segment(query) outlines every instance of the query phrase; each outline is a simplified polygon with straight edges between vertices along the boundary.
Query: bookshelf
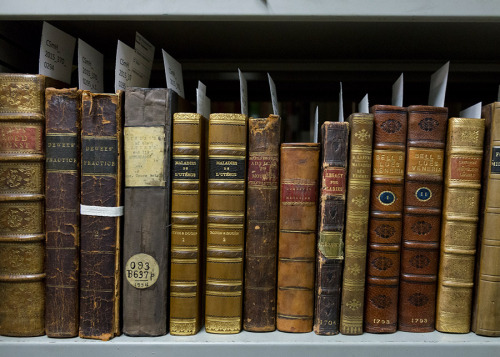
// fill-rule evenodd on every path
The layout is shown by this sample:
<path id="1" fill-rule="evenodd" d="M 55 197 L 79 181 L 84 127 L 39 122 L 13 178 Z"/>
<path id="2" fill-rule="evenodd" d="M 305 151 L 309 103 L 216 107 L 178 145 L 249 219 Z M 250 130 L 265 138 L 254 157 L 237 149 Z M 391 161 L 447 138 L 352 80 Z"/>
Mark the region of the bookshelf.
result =
<path id="1" fill-rule="evenodd" d="M 301 101 L 336 102 L 339 81 L 343 82 L 345 112 L 368 91 L 371 103 L 387 103 L 390 99 L 391 85 L 401 72 L 405 73 L 405 105 L 427 102 L 429 75 L 446 61 L 451 60 L 447 99 L 451 117 L 461 109 L 482 100 L 484 104 L 496 100 L 500 76 L 500 46 L 496 46 L 500 33 L 500 3 L 496 0 L 411 0 L 357 0 L 335 1 L 279 0 L 213 1 L 189 0 L 110 1 L 18 0 L 2 4 L 0 12 L 0 71 L 36 72 L 42 19 L 76 37 L 80 37 L 105 55 L 105 90 L 112 91 L 114 60 L 117 38 L 131 45 L 137 30 L 157 48 L 151 83 L 152 87 L 164 87 L 164 75 L 160 49 L 165 48 L 183 64 L 185 83 L 189 99 L 194 101 L 194 89 L 198 80 L 205 82 L 212 101 L 238 101 L 237 67 L 241 68 L 248 76 L 250 101 L 269 101 L 266 72 L 270 72 L 277 86 L 279 99 L 288 102 Z M 237 335 L 221 336 L 202 333 L 192 337 L 133 338 L 122 336 L 105 343 L 80 339 L 18 338 L 0 337 L 0 350 L 7 356 L 61 356 L 65 355 L 126 356 L 165 354 L 190 356 L 232 354 L 243 356 L 262 354 L 281 356 L 326 355 L 391 355 L 420 356 L 425 353 L 447 356 L 489 356 L 499 352 L 500 339 L 480 337 L 474 334 L 456 335 L 438 333 L 414 334 L 400 332 L 388 335 L 337 336 L 327 337 L 312 334 L 258 333 L 243 332 Z"/>

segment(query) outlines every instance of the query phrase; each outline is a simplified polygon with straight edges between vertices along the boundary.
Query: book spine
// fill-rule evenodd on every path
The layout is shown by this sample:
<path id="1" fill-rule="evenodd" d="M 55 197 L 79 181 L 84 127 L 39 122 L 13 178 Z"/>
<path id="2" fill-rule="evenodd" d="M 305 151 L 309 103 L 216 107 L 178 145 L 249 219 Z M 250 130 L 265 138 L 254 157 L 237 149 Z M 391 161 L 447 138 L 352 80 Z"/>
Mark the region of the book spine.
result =
<path id="1" fill-rule="evenodd" d="M 476 271 L 476 286 L 472 325 L 472 330 L 477 334 L 487 336 L 500 336 L 500 307 L 499 303 L 500 289 L 500 245 L 498 217 L 500 204 L 500 159 L 500 103 L 496 102 L 483 107 L 482 115 L 485 119 L 485 139 L 481 205 L 480 230 L 478 248 L 478 259 Z"/>
<path id="2" fill-rule="evenodd" d="M 277 329 L 286 332 L 311 332 L 313 328 L 315 265 L 317 217 L 319 162 L 320 144 L 314 143 L 281 144 L 280 183 L 280 213 L 278 258 Z"/>
<path id="3" fill-rule="evenodd" d="M 370 192 L 372 157 L 373 129 L 373 115 L 356 113 L 350 116 L 349 120 L 351 132 L 350 141 L 347 193 L 345 239 L 344 268 L 343 272 L 340 320 L 340 333 L 348 335 L 358 335 L 363 333 L 363 319 L 367 244 L 370 201 Z"/>
<path id="4" fill-rule="evenodd" d="M 170 303 L 170 334 L 175 335 L 192 335 L 198 332 L 201 326 L 201 304 L 202 284 L 201 280 L 202 254 L 205 230 L 204 221 L 204 197 L 206 192 L 204 183 L 205 131 L 206 119 L 199 114 L 189 113 L 176 113 L 173 120 L 172 203 L 172 221 Z"/>
<path id="5" fill-rule="evenodd" d="M 316 283 L 314 333 L 322 335 L 333 335 L 339 333 L 340 294 L 342 270 L 344 257 L 344 229 L 347 162 L 347 151 L 349 139 L 349 122 L 325 122 L 321 128 L 321 144 L 322 148 L 321 171 L 321 181 L 318 220 L 318 237 L 316 257 Z"/>
<path id="6" fill-rule="evenodd" d="M 107 340 L 119 334 L 120 256 L 121 217 L 123 213 L 122 200 L 122 126 L 121 119 L 122 91 L 115 94 L 95 94 L 86 91 L 82 93 L 81 169 L 81 206 L 80 267 L 80 324 L 79 333 L 80 337 Z"/>
<path id="7" fill-rule="evenodd" d="M 247 126 L 247 117 L 240 114 L 211 114 L 209 122 L 208 155 L 207 222 L 206 292 L 205 330 L 210 333 L 237 333 L 241 331 L 242 317 L 243 267 L 245 211 L 246 148 Z"/>
<path id="8" fill-rule="evenodd" d="M 276 298 L 278 227 L 279 181 L 279 156 L 281 124 L 280 116 L 271 115 L 267 118 L 249 118 L 249 149 L 248 170 L 246 252 L 245 256 L 244 317 L 243 328 L 248 331 L 274 331 L 276 327 Z"/>
<path id="9" fill-rule="evenodd" d="M 374 138 L 373 161 L 369 230 L 368 241 L 367 277 L 365 291 L 365 331 L 373 333 L 392 333 L 397 331 L 399 274 L 400 262 L 400 252 L 402 228 L 406 138 L 408 121 L 406 108 L 393 106 L 376 105 L 371 110 L 374 115 Z"/>
<path id="10" fill-rule="evenodd" d="M 46 90 L 46 142 L 46 173 L 45 177 L 46 189 L 45 221 L 46 231 L 46 250 L 45 269 L 46 275 L 45 332 L 50 337 L 74 337 L 78 335 L 79 315 L 79 223 L 80 219 L 79 215 L 80 203 L 79 145 L 81 108 L 81 91 L 74 89 L 63 89 L 59 90 L 50 88 Z"/>
<path id="11" fill-rule="evenodd" d="M 168 251 L 169 247 L 168 230 L 170 210 L 170 192 L 166 187 L 170 179 L 171 129 L 171 119 L 168 115 L 168 93 L 166 89 L 128 88 L 125 93 L 125 115 L 124 138 L 125 170 L 123 259 L 123 333 L 133 336 L 158 336 L 166 334 L 167 328 Z"/>
<path id="12" fill-rule="evenodd" d="M 44 334 L 44 306 L 45 302 L 44 283 L 44 242 L 45 238 L 44 221 L 44 169 L 45 153 L 43 143 L 44 119 L 44 92 L 45 88 L 43 76 L 0 74 L 0 81 L 0 334 L 12 336 L 36 336 Z"/>
<path id="13" fill-rule="evenodd" d="M 441 332 L 466 333 L 470 332 L 472 297 L 473 290 L 479 204 L 483 150 L 483 143 L 485 127 L 483 119 L 451 118 L 449 122 L 447 138 L 445 177 L 440 255 L 436 308 L 436 329 Z"/>
<path id="14" fill-rule="evenodd" d="M 399 303 L 399 315 L 398 328 L 403 331 L 412 332 L 429 332 L 435 330 L 435 307 L 441 226 L 444 152 L 447 126 L 448 114 L 447 108 L 426 106 L 409 106 L 408 111 L 408 129 L 404 219 L 404 233 L 402 242 L 401 261 L 401 277 Z"/>

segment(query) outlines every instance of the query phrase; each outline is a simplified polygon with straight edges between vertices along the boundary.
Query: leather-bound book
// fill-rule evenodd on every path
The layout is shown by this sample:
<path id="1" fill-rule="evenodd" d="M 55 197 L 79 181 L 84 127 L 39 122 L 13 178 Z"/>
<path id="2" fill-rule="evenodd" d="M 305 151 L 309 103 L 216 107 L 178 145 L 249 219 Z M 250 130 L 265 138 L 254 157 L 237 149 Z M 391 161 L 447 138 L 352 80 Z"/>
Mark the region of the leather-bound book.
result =
<path id="1" fill-rule="evenodd" d="M 500 228 L 499 211 L 500 203 L 500 102 L 495 102 L 483 107 L 482 116 L 485 120 L 484 158 L 483 169 L 480 226 L 475 284 L 476 286 L 472 320 L 472 329 L 476 334 L 488 336 L 500 336 L 500 239 L 499 234 Z"/>
<path id="2" fill-rule="evenodd" d="M 279 155 L 281 136 L 281 121 L 279 116 L 271 115 L 267 118 L 250 118 L 248 141 L 249 149 L 247 191 L 247 219 L 246 232 L 244 304 L 244 317 L 243 328 L 248 331 L 274 331 L 276 327 L 276 298 L 278 227 L 279 183 Z"/>
<path id="3" fill-rule="evenodd" d="M 210 333 L 216 333 L 227 334 L 240 332 L 242 323 L 243 282 L 243 272 L 245 209 L 245 198 L 247 118 L 244 114 L 211 114 L 209 122 L 208 151 L 207 214 L 206 292 L 205 319 L 205 330 Z"/>
<path id="4" fill-rule="evenodd" d="M 344 257 L 344 265 L 341 294 L 340 333 L 348 335 L 357 335 L 363 333 L 363 320 L 366 261 L 370 196 L 373 132 L 373 114 L 354 113 L 349 117 L 350 131 L 350 140 L 346 210 Z"/>
<path id="5" fill-rule="evenodd" d="M 45 88 L 54 85 L 50 79 L 41 75 L 0 74 L 0 334 L 14 336 L 36 336 L 44 334 L 45 286 L 44 257 L 45 253 L 44 200 L 45 196 L 44 175 L 45 152 L 43 143 L 45 118 Z"/>
<path id="6" fill-rule="evenodd" d="M 456 118 L 450 118 L 448 126 L 442 223 L 441 232 L 440 260 L 438 280 L 436 310 L 436 329 L 441 332 L 466 333 L 470 332 L 472 299 L 473 289 L 479 203 L 481 183 L 481 172 L 483 155 L 484 119 Z"/>
<path id="7" fill-rule="evenodd" d="M 400 254 L 402 227 L 407 126 L 408 122 L 407 109 L 403 107 L 384 105 L 376 105 L 370 109 L 374 116 L 374 135 L 372 179 L 367 259 L 365 297 L 365 310 L 364 323 L 366 332 L 377 333 L 392 333 L 397 331 L 398 303 L 398 294 L 400 266 Z"/>
<path id="8" fill-rule="evenodd" d="M 286 332 L 311 332 L 313 328 L 315 269 L 318 190 L 320 144 L 314 143 L 289 143 L 281 145 L 280 179 L 280 211 L 278 260 L 277 329 Z"/>
<path id="9" fill-rule="evenodd" d="M 349 138 L 349 122 L 325 122 L 321 128 L 321 178 L 318 219 L 318 237 L 316 257 L 316 280 L 314 333 L 322 335 L 333 335 L 339 333 L 340 293 L 344 253 L 344 230 L 347 160 L 347 153 Z"/>
<path id="10" fill-rule="evenodd" d="M 45 328 L 46 334 L 50 337 L 74 337 L 78 335 L 79 317 L 79 266 L 80 220 L 79 216 L 80 204 L 80 149 L 81 91 L 76 89 L 58 89 L 48 88 L 46 92 L 46 126 L 45 130 L 46 138 L 46 172 L 45 176 L 46 188 L 45 222 L 46 230 L 46 250 L 45 269 L 46 275 Z"/>
<path id="11" fill-rule="evenodd" d="M 399 330 L 410 332 L 429 332 L 435 330 L 435 307 L 441 226 L 443 179 L 443 165 L 448 116 L 448 108 L 427 106 L 409 106 L 408 111 L 408 124 L 407 157 L 405 183 L 404 231 L 402 240 L 401 259 L 401 274 L 399 304 L 399 315 L 398 326 Z"/>
<path id="12" fill-rule="evenodd" d="M 170 219 L 170 182 L 172 143 L 172 114 L 177 110 L 179 98 L 175 91 L 164 89 L 129 88 L 125 91 L 125 123 L 124 132 L 125 178 L 123 261 L 123 333 L 133 336 L 158 336 L 167 334 L 169 262 L 168 264 Z"/>
<path id="13" fill-rule="evenodd" d="M 122 171 L 122 113 L 123 91 L 116 94 L 96 94 L 86 91 L 82 92 L 81 152 L 81 200 L 80 215 L 81 219 L 80 252 L 80 316 L 79 337 L 108 340 L 120 333 L 120 288 L 121 266 L 120 253 L 121 222 L 123 214 Z"/>
<path id="14" fill-rule="evenodd" d="M 200 113 L 174 113 L 173 124 L 173 136 L 172 219 L 170 302 L 170 335 L 191 335 L 198 332 L 202 323 L 202 271 L 205 242 L 205 199 L 206 195 L 205 174 L 205 138 L 207 120 Z"/>

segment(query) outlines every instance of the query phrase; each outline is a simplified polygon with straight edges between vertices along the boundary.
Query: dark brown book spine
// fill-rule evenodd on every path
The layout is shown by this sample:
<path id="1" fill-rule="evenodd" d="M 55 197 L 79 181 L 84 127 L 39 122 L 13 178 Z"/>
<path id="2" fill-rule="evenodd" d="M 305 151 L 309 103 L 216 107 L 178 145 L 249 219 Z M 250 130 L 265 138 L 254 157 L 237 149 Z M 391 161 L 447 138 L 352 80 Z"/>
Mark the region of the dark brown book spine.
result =
<path id="1" fill-rule="evenodd" d="M 276 299 L 278 224 L 279 184 L 279 158 L 281 121 L 279 116 L 271 115 L 267 118 L 250 118 L 248 142 L 249 148 L 247 190 L 247 222 L 244 299 L 244 329 L 250 331 L 274 331 L 276 327 Z"/>
<path id="2" fill-rule="evenodd" d="M 407 124 L 407 109 L 402 107 L 379 105 L 375 105 L 371 110 L 374 115 L 374 139 L 370 218 L 368 242 L 367 275 L 365 294 L 365 331 L 373 333 L 392 333 L 397 331 L 399 269 L 400 265 L 400 248 L 402 232 L 402 220 Z"/>
<path id="3" fill-rule="evenodd" d="M 123 333 L 133 336 L 159 336 L 167 333 L 167 292 L 169 267 L 168 262 L 169 240 L 168 229 L 170 221 L 170 189 L 171 130 L 172 119 L 168 112 L 168 101 L 175 93 L 166 89 L 129 88 L 125 93 L 125 116 L 124 139 L 125 167 L 125 199 L 124 222 L 123 262 Z"/>
<path id="4" fill-rule="evenodd" d="M 45 179 L 46 187 L 45 223 L 46 227 L 46 252 L 45 269 L 46 275 L 45 326 L 46 334 L 50 337 L 74 337 L 78 335 L 79 317 L 79 226 L 80 192 L 79 155 L 81 103 L 81 91 L 76 89 L 59 89 L 48 88 L 46 92 L 46 175 Z"/>
<path id="5" fill-rule="evenodd" d="M 319 159 L 320 145 L 316 143 L 300 143 L 296 144 L 282 144 L 281 149 L 280 178 L 280 221 L 278 263 L 277 329 L 286 332 L 311 332 L 313 327 L 314 297 L 314 287 L 318 194 Z"/>
<path id="6" fill-rule="evenodd" d="M 115 94 L 95 94 L 85 91 L 82 95 L 81 168 L 81 243 L 80 260 L 81 264 L 80 285 L 80 337 L 107 340 L 119 334 L 120 266 L 120 253 L 121 219 L 123 214 L 122 199 L 122 91 Z"/>
<path id="7" fill-rule="evenodd" d="M 409 114 L 408 125 L 407 156 L 405 189 L 404 230 L 401 257 L 401 277 L 399 303 L 399 319 L 398 328 L 403 331 L 412 332 L 429 332 L 435 330 L 435 316 L 437 275 L 441 227 L 441 215 L 443 184 L 443 172 L 444 152 L 447 127 L 448 113 L 447 108 L 426 106 L 411 106 L 407 109 Z"/>
<path id="8" fill-rule="evenodd" d="M 318 239 L 316 256 L 316 294 L 314 332 L 321 335 L 333 335 L 339 333 L 340 291 L 344 254 L 344 231 L 347 161 L 347 152 L 349 137 L 349 122 L 325 122 L 321 128 L 321 144 L 322 148 L 321 181 L 318 222 Z"/>

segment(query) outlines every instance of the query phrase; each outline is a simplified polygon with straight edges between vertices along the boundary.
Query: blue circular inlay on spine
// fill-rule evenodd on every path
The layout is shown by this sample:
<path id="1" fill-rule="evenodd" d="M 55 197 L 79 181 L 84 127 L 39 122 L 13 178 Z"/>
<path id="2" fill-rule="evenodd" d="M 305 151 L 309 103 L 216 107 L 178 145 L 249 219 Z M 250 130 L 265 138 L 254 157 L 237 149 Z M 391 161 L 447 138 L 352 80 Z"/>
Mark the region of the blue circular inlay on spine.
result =
<path id="1" fill-rule="evenodd" d="M 425 187 L 420 187 L 422 188 L 418 188 L 415 193 L 416 198 L 420 201 L 428 201 L 432 196 L 432 192 L 429 188 Z"/>
<path id="2" fill-rule="evenodd" d="M 394 193 L 390 191 L 384 191 L 380 193 L 378 197 L 379 201 L 384 205 L 390 205 L 395 202 L 396 197 Z"/>

